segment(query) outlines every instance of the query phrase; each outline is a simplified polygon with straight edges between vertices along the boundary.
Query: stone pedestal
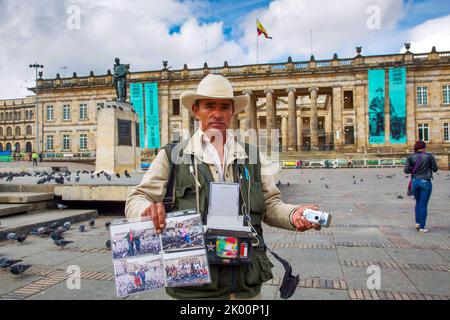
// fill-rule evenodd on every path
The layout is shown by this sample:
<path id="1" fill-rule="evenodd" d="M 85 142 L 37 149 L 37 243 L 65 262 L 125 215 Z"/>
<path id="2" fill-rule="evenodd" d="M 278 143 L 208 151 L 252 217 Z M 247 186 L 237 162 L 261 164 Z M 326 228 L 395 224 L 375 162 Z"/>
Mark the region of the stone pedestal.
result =
<path id="1" fill-rule="evenodd" d="M 141 150 L 139 146 L 139 118 L 128 102 L 106 101 L 102 107 L 98 107 L 97 126 L 96 172 L 104 171 L 110 174 L 118 173 L 123 174 L 126 169 L 129 172 L 141 172 Z"/>

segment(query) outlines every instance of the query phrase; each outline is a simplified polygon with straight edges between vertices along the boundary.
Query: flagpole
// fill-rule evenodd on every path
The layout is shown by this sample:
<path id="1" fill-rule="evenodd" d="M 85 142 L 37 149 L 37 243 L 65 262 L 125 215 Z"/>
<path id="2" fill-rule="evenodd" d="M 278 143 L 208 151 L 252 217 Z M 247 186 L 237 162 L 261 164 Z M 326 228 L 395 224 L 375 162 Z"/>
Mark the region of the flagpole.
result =
<path id="1" fill-rule="evenodd" d="M 259 39 L 258 30 L 256 33 L 257 42 L 256 40 L 256 64 L 260 63 L 259 62 Z M 258 27 L 258 19 L 256 20 L 257 24 L 256 24 Z"/>

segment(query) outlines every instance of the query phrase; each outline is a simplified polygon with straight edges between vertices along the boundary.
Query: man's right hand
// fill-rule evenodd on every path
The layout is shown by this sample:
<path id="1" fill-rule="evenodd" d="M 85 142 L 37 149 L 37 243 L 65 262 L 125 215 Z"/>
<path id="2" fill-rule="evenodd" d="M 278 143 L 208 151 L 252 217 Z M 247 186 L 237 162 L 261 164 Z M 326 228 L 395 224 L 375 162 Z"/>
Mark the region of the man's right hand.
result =
<path id="1" fill-rule="evenodd" d="M 153 223 L 155 227 L 156 233 L 160 233 L 165 226 L 165 220 L 166 216 L 165 209 L 163 203 L 153 203 L 142 213 L 141 217 L 145 220 L 151 220 Z"/>

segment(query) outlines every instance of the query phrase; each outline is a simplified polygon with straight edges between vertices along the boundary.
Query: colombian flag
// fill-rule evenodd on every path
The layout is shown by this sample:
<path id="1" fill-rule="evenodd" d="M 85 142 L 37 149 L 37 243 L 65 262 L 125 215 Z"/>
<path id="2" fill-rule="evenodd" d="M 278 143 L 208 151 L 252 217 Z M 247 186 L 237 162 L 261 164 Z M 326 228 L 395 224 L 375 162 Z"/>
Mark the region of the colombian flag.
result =
<path id="1" fill-rule="evenodd" d="M 262 34 L 264 34 L 265 38 L 272 39 L 272 37 L 269 37 L 267 32 L 258 19 L 257 20 L 257 29 L 258 37 Z"/>

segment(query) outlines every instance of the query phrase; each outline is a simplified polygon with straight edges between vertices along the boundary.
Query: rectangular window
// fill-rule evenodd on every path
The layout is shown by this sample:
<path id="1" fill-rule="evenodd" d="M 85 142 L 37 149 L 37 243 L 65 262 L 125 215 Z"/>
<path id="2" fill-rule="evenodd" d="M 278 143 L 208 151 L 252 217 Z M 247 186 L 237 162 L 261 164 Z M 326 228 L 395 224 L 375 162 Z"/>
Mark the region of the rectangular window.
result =
<path id="1" fill-rule="evenodd" d="M 428 124 L 418 124 L 419 136 L 419 140 L 426 142 L 429 142 L 429 128 Z"/>
<path id="2" fill-rule="evenodd" d="M 420 105 L 427 105 L 428 103 L 428 88 L 425 86 L 418 86 L 417 89 L 417 104 Z"/>
<path id="3" fill-rule="evenodd" d="M 54 146 L 54 142 L 53 137 L 54 136 L 50 135 L 46 137 L 46 150 L 53 150 Z"/>
<path id="4" fill-rule="evenodd" d="M 53 106 L 47 106 L 46 111 L 46 117 L 47 121 L 53 121 L 54 119 L 54 113 Z"/>
<path id="5" fill-rule="evenodd" d="M 178 99 L 174 99 L 172 100 L 173 104 L 172 115 L 177 116 L 181 115 L 180 114 L 180 100 Z"/>
<path id="6" fill-rule="evenodd" d="M 70 150 L 70 135 L 63 135 L 63 150 Z"/>
<path id="7" fill-rule="evenodd" d="M 444 123 L 444 142 L 450 142 L 450 123 Z"/>
<path id="8" fill-rule="evenodd" d="M 80 134 L 80 138 L 79 142 L 80 150 L 87 150 L 87 134 Z"/>
<path id="9" fill-rule="evenodd" d="M 344 91 L 344 109 L 354 109 L 353 96 L 353 91 Z"/>
<path id="10" fill-rule="evenodd" d="M 71 114 L 70 105 L 63 105 L 63 120 L 70 120 L 71 116 Z"/>
<path id="11" fill-rule="evenodd" d="M 444 85 L 443 88 L 443 104 L 450 104 L 450 85 Z"/>
<path id="12" fill-rule="evenodd" d="M 87 104 L 80 104 L 80 107 L 79 111 L 80 111 L 79 115 L 79 119 L 82 120 L 87 120 L 88 118 L 88 113 Z"/>

